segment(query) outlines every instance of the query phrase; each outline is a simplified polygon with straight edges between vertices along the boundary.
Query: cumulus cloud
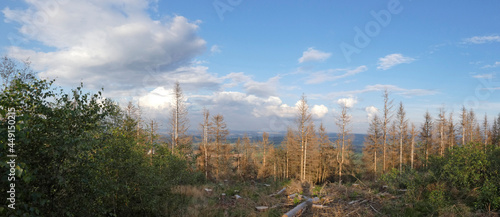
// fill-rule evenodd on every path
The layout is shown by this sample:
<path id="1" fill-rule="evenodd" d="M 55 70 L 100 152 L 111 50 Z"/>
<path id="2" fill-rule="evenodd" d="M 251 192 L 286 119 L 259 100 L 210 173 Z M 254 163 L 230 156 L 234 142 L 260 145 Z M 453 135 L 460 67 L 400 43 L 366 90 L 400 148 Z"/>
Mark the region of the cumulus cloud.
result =
<path id="1" fill-rule="evenodd" d="M 348 97 L 350 98 L 341 98 L 337 100 L 337 103 L 342 106 L 344 106 L 348 108 L 352 108 L 357 103 L 357 99 L 352 97 Z"/>
<path id="2" fill-rule="evenodd" d="M 330 57 L 332 53 L 328 53 L 317 50 L 311 47 L 304 51 L 302 57 L 299 58 L 298 61 L 300 63 L 314 61 L 324 61 Z"/>
<path id="3" fill-rule="evenodd" d="M 314 105 L 311 110 L 311 115 L 312 113 L 313 117 L 317 118 L 321 118 L 325 116 L 328 112 L 328 108 L 326 106 L 322 105 Z"/>
<path id="4" fill-rule="evenodd" d="M 223 80 L 229 80 L 229 83 L 227 83 L 223 84 L 223 87 L 226 88 L 231 88 L 240 85 L 241 83 L 245 83 L 252 80 L 252 78 L 244 73 L 245 72 L 232 72 L 227 75 L 222 77 Z"/>
<path id="5" fill-rule="evenodd" d="M 367 116 L 369 120 L 373 119 L 373 118 L 377 113 L 378 115 L 379 109 L 374 106 L 367 106 L 369 107 L 365 107 L 365 110 L 367 114 Z"/>
<path id="6" fill-rule="evenodd" d="M 325 82 L 332 81 L 347 77 L 352 76 L 357 74 L 369 70 L 367 66 L 363 65 L 353 69 L 331 69 L 312 73 L 306 81 L 306 84 L 317 84 Z"/>
<path id="7" fill-rule="evenodd" d="M 386 55 L 385 57 L 383 57 L 379 58 L 378 65 L 377 69 L 386 70 L 391 68 L 394 66 L 405 63 L 410 63 L 414 61 L 415 59 L 410 57 L 406 57 L 401 54 L 397 53 L 393 54 Z"/>
<path id="8" fill-rule="evenodd" d="M 253 80 L 252 76 L 247 75 L 242 72 L 233 72 L 220 78 L 227 82 L 222 85 L 222 87 L 227 88 L 232 88 L 238 86 L 242 87 L 246 93 L 260 97 L 264 97 L 275 96 L 277 95 L 277 90 L 280 86 L 280 82 L 281 76 L 279 75 L 269 78 L 266 82 L 261 82 Z"/>
<path id="9" fill-rule="evenodd" d="M 54 3 L 50 10 L 42 4 L 38 4 L 34 1 L 26 1 L 29 9 L 14 9 L 6 8 L 2 10 L 7 22 L 15 22 L 20 25 L 19 32 L 29 40 L 36 41 L 52 49 L 48 51 L 32 50 L 14 46 L 8 48 L 8 55 L 21 59 L 30 58 L 36 70 L 41 71 L 40 77 L 57 78 L 58 83 L 64 85 L 73 85 L 82 81 L 87 84 L 98 86 L 105 80 L 107 89 L 129 89 L 133 87 L 143 87 L 148 85 L 148 77 L 152 77 L 156 80 L 170 78 L 166 82 L 177 80 L 187 79 L 192 82 L 192 77 L 210 77 L 206 70 L 192 64 L 192 59 L 206 50 L 206 42 L 198 35 L 199 21 L 190 21 L 182 16 L 175 16 L 158 20 L 150 19 L 148 12 L 150 6 L 148 0 L 129 0 L 125 2 L 111 1 L 90 0 L 88 1 L 65 1 L 61 3 Z M 217 81 L 210 84 L 217 86 Z M 191 75 L 185 77 L 183 73 Z M 214 81 L 214 77 L 207 80 Z"/>
<path id="10" fill-rule="evenodd" d="M 214 110 L 221 111 L 231 111 L 233 110 L 247 118 L 249 113 L 256 118 L 276 117 L 281 118 L 290 119 L 296 116 L 298 111 L 297 107 L 299 106 L 300 100 L 292 106 L 282 102 L 280 98 L 276 96 L 262 97 L 250 94 L 234 91 L 219 91 L 221 92 L 216 92 L 212 95 L 204 96 L 192 96 L 192 98 L 198 98 L 197 104 L 202 104 L 207 106 L 211 106 Z M 328 112 L 328 108 L 324 105 L 310 105 L 311 110 L 310 111 L 314 118 L 323 118 Z"/>
<path id="11" fill-rule="evenodd" d="M 138 101 L 141 106 L 154 109 L 161 109 L 170 108 L 171 105 L 174 100 L 173 97 L 173 91 L 170 89 L 166 89 L 163 87 L 159 87 L 157 88 L 156 88 L 152 91 L 141 97 L 140 97 Z"/>
<path id="12" fill-rule="evenodd" d="M 251 80 L 245 83 L 244 87 L 247 93 L 255 95 L 261 97 L 267 97 L 271 96 L 276 95 L 277 88 L 279 87 L 279 81 L 281 77 L 279 75 L 269 79 L 265 82 L 259 82 Z"/>
<path id="13" fill-rule="evenodd" d="M 463 43 L 474 44 L 481 44 L 493 42 L 500 42 L 500 36 L 498 35 L 491 35 L 487 36 L 475 36 L 468 38 L 464 39 L 463 42 Z"/>

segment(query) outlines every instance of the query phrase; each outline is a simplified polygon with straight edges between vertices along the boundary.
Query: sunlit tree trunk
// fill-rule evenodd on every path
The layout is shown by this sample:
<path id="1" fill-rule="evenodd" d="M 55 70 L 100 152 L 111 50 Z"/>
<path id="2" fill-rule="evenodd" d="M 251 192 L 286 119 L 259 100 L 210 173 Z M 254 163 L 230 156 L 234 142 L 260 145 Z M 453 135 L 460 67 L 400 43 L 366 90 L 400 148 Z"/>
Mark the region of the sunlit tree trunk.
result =
<path id="1" fill-rule="evenodd" d="M 386 158 L 387 140 L 387 136 L 388 126 L 390 122 L 391 117 L 392 117 L 391 113 L 392 105 L 393 100 L 389 100 L 389 94 L 387 89 L 386 88 L 383 95 L 384 99 L 384 103 L 383 120 L 382 130 L 383 132 L 383 170 L 384 174 L 386 171 Z"/>
<path id="2" fill-rule="evenodd" d="M 202 143 L 204 151 L 204 166 L 206 178 L 208 178 L 208 164 L 209 166 L 208 159 L 208 150 L 207 148 L 209 140 L 209 128 L 211 125 L 209 117 L 209 111 L 205 108 L 204 107 L 202 116 L 203 118 L 203 122 L 201 123 L 202 135 Z"/>
<path id="3" fill-rule="evenodd" d="M 415 129 L 415 125 L 413 124 L 412 123 L 411 134 L 411 154 L 410 158 L 411 164 L 411 169 L 415 168 L 414 167 L 414 161 L 415 145 L 415 138 L 417 133 Z"/>
<path id="4" fill-rule="evenodd" d="M 423 141 L 424 141 L 425 166 L 427 169 L 428 164 L 429 150 L 432 146 L 432 118 L 429 112 L 427 111 L 424 117 L 425 117 L 425 120 L 422 126 L 421 136 Z"/>
<path id="5" fill-rule="evenodd" d="M 402 102 L 400 102 L 399 111 L 398 109 L 397 118 L 399 123 L 398 127 L 399 133 L 399 172 L 402 173 L 403 157 L 403 141 L 406 136 L 407 132 L 408 125 L 408 121 L 406 118 L 406 113 L 403 106 Z"/>
<path id="6" fill-rule="evenodd" d="M 341 185 L 342 179 L 342 174 L 343 168 L 346 158 L 346 147 L 349 143 L 348 137 L 351 131 L 350 127 L 351 121 L 351 117 L 348 113 L 348 107 L 345 105 L 340 105 L 341 108 L 341 112 L 337 118 L 336 124 L 339 130 L 339 133 L 338 138 L 341 140 L 337 142 L 340 146 L 339 152 L 337 156 L 337 158 L 339 165 L 339 185 Z M 339 160 L 339 156 L 340 154 L 340 158 Z"/>
<path id="7" fill-rule="evenodd" d="M 171 148 L 173 154 L 175 148 L 179 148 L 179 145 L 182 145 L 181 150 L 185 155 L 190 150 L 186 150 L 191 140 L 191 138 L 187 135 L 187 131 L 189 127 L 188 111 L 184 101 L 185 101 L 184 95 L 179 82 L 177 81 L 174 86 L 173 91 L 174 99 L 173 99 L 170 124 L 172 132 L 171 133 Z"/>
<path id="8" fill-rule="evenodd" d="M 305 181 L 305 174 L 307 157 L 306 153 L 307 139 L 309 128 L 310 123 L 311 125 L 312 118 L 307 101 L 305 95 L 302 95 L 302 97 L 297 107 L 298 107 L 298 117 L 297 119 L 299 131 L 300 135 L 299 135 L 301 143 L 301 157 L 300 162 L 301 160 L 300 169 L 300 179 L 301 181 Z"/>

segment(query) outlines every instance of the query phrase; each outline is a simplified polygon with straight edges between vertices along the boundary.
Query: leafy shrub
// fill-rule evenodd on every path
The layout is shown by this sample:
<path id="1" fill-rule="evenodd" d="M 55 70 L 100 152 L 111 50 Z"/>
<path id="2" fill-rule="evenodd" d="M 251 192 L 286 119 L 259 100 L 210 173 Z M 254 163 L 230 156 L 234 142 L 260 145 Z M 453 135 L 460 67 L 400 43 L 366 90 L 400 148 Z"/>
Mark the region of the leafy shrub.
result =
<path id="1" fill-rule="evenodd" d="M 51 86 L 51 81 L 33 79 L 28 82 L 17 79 L 0 94 L 0 116 L 5 118 L 7 108 L 15 108 L 17 112 L 16 133 L 16 152 L 18 156 L 16 164 L 16 210 L 6 209 L 0 210 L 0 215 L 5 216 L 155 216 L 173 215 L 184 209 L 187 198 L 172 193 L 171 188 L 176 185 L 193 183 L 203 181 L 200 174 L 191 172 L 187 161 L 162 146 L 158 147 L 155 155 L 147 155 L 145 150 L 152 145 L 135 136 L 135 120 L 123 114 L 118 106 L 111 101 L 103 99 L 100 92 L 96 94 L 83 93 L 82 86 L 78 87 L 69 94 L 63 92 L 57 93 Z M 3 118 L 0 123 L 0 162 L 7 162 L 7 122 Z M 0 190 L 5 193 L 9 184 L 6 177 L 0 179 Z M 0 168 L 1 174 L 7 174 L 8 165 L 1 163 Z"/>

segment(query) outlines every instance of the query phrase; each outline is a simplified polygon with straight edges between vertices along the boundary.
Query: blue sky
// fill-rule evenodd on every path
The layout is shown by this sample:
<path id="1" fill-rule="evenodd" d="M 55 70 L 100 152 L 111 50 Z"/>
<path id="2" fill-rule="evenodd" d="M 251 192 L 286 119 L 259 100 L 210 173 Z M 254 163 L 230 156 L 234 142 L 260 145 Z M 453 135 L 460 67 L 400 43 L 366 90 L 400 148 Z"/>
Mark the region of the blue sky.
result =
<path id="1" fill-rule="evenodd" d="M 485 113 L 492 118 L 500 113 L 500 2 L 496 1 L 418 1 L 414 0 L 360 1 L 261 1 L 233 0 L 197 1 L 93 0 L 77 2 L 64 0 L 26 1 L 7 0 L 0 3 L 2 13 L 0 49 L 2 54 L 23 59 L 29 57 L 41 78 L 56 78 L 56 84 L 69 88 L 82 82 L 90 92 L 104 87 L 105 95 L 122 104 L 128 101 L 139 102 L 147 119 L 155 119 L 166 128 L 172 84 L 178 80 L 184 89 L 189 107 L 192 128 L 196 130 L 200 117 L 200 110 L 204 105 L 213 113 L 223 114 L 230 129 L 279 131 L 294 123 L 295 105 L 302 94 L 306 95 L 316 123 L 324 122 L 329 132 L 336 132 L 334 121 L 340 104 L 349 105 L 353 119 L 353 132 L 366 133 L 368 118 L 382 108 L 382 91 L 388 88 L 395 105 L 404 102 L 409 119 L 419 126 L 427 109 L 436 117 L 440 107 L 455 114 L 455 121 L 462 105 L 473 109 L 482 118 Z"/>

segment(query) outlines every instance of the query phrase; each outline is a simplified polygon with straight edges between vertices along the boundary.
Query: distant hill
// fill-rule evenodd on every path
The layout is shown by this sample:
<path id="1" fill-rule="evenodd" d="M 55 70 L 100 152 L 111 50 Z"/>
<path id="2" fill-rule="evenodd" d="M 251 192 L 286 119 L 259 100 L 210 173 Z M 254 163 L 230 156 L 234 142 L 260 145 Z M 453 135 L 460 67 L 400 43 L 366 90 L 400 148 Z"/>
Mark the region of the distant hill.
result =
<path id="1" fill-rule="evenodd" d="M 235 143 L 238 138 L 242 138 L 246 132 L 251 141 L 262 141 L 262 132 L 256 131 L 230 131 L 230 134 L 227 139 L 229 143 Z M 353 148 L 356 153 L 361 153 L 362 151 L 365 134 L 354 134 Z M 269 141 L 276 146 L 280 145 L 286 135 L 285 131 L 281 132 L 275 132 L 269 133 Z M 337 138 L 337 133 L 328 133 L 329 138 L 333 143 Z M 193 134 L 195 144 L 199 143 L 201 140 L 199 133 Z"/>

